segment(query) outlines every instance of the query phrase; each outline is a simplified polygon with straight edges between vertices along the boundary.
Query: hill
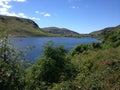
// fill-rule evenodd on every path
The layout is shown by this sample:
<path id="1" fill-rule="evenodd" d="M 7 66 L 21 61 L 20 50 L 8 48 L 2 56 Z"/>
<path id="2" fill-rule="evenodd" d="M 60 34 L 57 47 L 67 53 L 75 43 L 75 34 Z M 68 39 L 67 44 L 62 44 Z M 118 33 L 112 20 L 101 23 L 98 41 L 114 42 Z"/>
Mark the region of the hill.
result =
<path id="1" fill-rule="evenodd" d="M 65 28 L 51 27 L 41 28 L 33 21 L 29 19 L 21 18 L 17 17 L 7 16 L 0 15 L 0 33 L 6 32 L 10 34 L 13 37 L 36 37 L 47 36 L 52 37 L 50 36 L 67 37 L 99 37 L 105 35 L 110 32 L 116 30 L 120 30 L 120 25 L 119 25 L 115 27 L 109 27 L 98 31 L 92 32 L 89 34 L 80 34 L 71 30 Z"/>
<path id="2" fill-rule="evenodd" d="M 47 27 L 45 28 L 41 28 L 43 32 L 46 32 L 57 35 L 57 36 L 61 36 L 72 37 L 76 37 L 80 36 L 80 34 L 71 30 L 65 28 L 51 27 Z"/>
<path id="3" fill-rule="evenodd" d="M 13 37 L 33 37 L 48 36 L 52 36 L 52 34 L 46 33 L 45 33 L 42 31 L 41 30 L 37 24 L 33 21 L 29 19 L 14 17 L 8 16 L 4 16 L 0 15 L 0 33 L 7 32 L 8 33 Z"/>
<path id="4" fill-rule="evenodd" d="M 0 15 L 0 33 L 6 32 L 8 33 L 13 37 L 34 37 L 49 36 L 56 36 L 60 37 L 58 36 L 74 37 L 79 37 L 79 33 L 77 33 L 68 29 L 64 28 L 50 27 L 45 28 L 41 28 L 33 21 L 29 19 L 22 18 L 10 16 L 6 16 Z"/>
<path id="5" fill-rule="evenodd" d="M 95 31 L 90 33 L 89 35 L 96 37 L 102 36 L 107 34 L 108 33 L 112 31 L 119 30 L 120 30 L 120 25 L 117 25 L 119 26 L 105 28 L 101 30 Z"/>

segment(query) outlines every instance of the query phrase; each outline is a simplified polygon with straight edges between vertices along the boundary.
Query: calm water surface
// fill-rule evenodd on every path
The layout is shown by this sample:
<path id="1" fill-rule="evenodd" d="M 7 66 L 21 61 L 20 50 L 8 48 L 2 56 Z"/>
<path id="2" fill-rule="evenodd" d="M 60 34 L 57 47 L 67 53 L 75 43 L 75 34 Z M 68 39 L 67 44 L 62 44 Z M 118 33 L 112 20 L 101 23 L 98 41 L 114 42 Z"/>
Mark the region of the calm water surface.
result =
<path id="1" fill-rule="evenodd" d="M 57 37 L 43 37 L 41 38 L 13 38 L 12 40 L 14 45 L 18 47 L 19 49 L 23 49 L 23 50 L 28 46 L 33 46 L 35 47 L 31 50 L 28 50 L 26 56 L 26 58 L 33 61 L 42 56 L 42 52 L 44 44 L 48 41 L 50 41 L 55 42 L 53 43 L 57 46 L 60 45 L 64 45 L 65 49 L 68 50 L 72 49 L 73 47 L 79 44 L 84 44 L 96 42 L 98 42 L 100 41 L 94 38 L 73 38 L 61 37 L 63 38 Z"/>

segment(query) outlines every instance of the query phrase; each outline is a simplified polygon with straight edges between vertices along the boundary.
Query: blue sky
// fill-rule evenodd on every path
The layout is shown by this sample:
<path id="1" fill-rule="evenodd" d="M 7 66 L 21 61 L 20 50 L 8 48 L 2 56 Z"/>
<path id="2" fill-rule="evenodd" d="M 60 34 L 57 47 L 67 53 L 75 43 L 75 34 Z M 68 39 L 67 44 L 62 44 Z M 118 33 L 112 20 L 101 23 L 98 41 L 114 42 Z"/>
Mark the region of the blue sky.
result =
<path id="1" fill-rule="evenodd" d="M 120 23 L 120 0 L 0 0 L 0 15 L 15 16 L 24 18 L 28 18 L 34 20 L 41 28 L 44 27 L 49 27 L 53 26 L 63 28 L 67 28 L 80 33 L 90 33 L 90 32 L 102 29 L 106 27 L 110 27 L 119 25 Z"/>

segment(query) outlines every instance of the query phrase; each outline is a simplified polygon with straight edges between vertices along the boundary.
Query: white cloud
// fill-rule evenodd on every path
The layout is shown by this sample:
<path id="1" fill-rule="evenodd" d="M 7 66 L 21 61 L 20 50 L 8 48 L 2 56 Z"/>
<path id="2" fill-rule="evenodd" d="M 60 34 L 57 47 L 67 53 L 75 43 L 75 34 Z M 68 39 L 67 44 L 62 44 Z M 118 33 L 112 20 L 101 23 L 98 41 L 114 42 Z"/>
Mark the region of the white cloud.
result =
<path id="1" fill-rule="evenodd" d="M 46 12 L 35 11 L 36 14 L 39 14 L 44 15 L 45 13 Z"/>
<path id="2" fill-rule="evenodd" d="M 8 9 L 12 7 L 11 5 L 5 4 L 3 4 L 5 3 L 0 1 L 0 6 L 5 8 L 9 8 Z"/>
<path id="3" fill-rule="evenodd" d="M 25 2 L 27 0 L 0 0 L 0 13 L 1 15 L 14 16 L 18 17 L 31 19 L 34 20 L 41 20 L 38 18 L 26 16 L 24 13 L 19 12 L 21 13 L 9 12 L 9 9 L 13 8 L 11 7 L 13 6 L 8 3 L 13 2 Z"/>
<path id="4" fill-rule="evenodd" d="M 9 16 L 13 16 L 20 17 L 14 12 L 10 12 L 12 13 L 6 12 L 6 15 Z"/>
<path id="5" fill-rule="evenodd" d="M 49 13 L 37 11 L 34 12 L 37 14 L 39 14 L 46 17 L 50 17 L 52 15 Z"/>
<path id="6" fill-rule="evenodd" d="M 1 8 L 0 9 L 4 9 L 2 8 L 6 9 L 10 9 L 12 6 L 8 4 L 11 0 L 0 0 L 0 6 Z"/>
<path id="7" fill-rule="evenodd" d="M 13 8 L 11 7 L 13 6 L 8 3 L 15 1 L 17 2 L 20 1 L 26 1 L 24 0 L 0 0 L 0 14 L 10 16 L 16 16 L 20 17 L 24 17 L 26 16 L 22 13 L 15 14 L 17 13 L 13 12 L 9 12 L 9 9 Z"/>
<path id="8" fill-rule="evenodd" d="M 37 14 L 41 13 L 39 11 L 35 11 L 36 15 Z"/>
<path id="9" fill-rule="evenodd" d="M 7 13 L 7 9 L 5 8 L 0 8 L 0 14 L 6 14 Z"/>
<path id="10" fill-rule="evenodd" d="M 36 20 L 40 20 L 40 18 L 36 18 Z"/>
<path id="11" fill-rule="evenodd" d="M 19 18 L 20 17 L 27 18 L 27 16 L 23 13 L 18 13 Z"/>
<path id="12" fill-rule="evenodd" d="M 46 17 L 50 17 L 52 15 L 48 13 L 45 13 L 44 16 Z"/>
<path id="13" fill-rule="evenodd" d="M 33 17 L 29 17 L 29 19 L 36 20 L 40 20 L 40 18 Z"/>

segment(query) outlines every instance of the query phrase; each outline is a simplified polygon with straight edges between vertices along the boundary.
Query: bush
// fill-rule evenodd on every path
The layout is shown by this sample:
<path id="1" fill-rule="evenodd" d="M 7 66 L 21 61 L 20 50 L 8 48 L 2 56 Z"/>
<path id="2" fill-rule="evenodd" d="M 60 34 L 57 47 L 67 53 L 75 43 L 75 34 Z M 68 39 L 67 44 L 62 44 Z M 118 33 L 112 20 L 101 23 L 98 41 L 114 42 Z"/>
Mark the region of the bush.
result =
<path id="1" fill-rule="evenodd" d="M 20 52 L 16 52 L 16 49 L 14 48 L 12 48 L 11 44 L 10 44 L 8 39 L 7 36 L 5 37 L 1 37 L 0 48 L 0 89 L 3 90 L 11 90 L 22 89 L 23 87 L 23 82 L 25 82 L 21 79 L 24 77 L 24 68 L 23 64 L 24 65 L 21 61 L 21 54 Z"/>
<path id="2" fill-rule="evenodd" d="M 120 29 L 118 29 L 118 30 L 110 32 L 106 35 L 103 37 L 103 41 L 104 43 L 103 42 L 104 48 L 115 47 L 113 48 L 120 46 Z"/>
<path id="3" fill-rule="evenodd" d="M 44 47 L 43 54 L 42 58 L 38 59 L 38 60 L 28 71 L 26 78 L 26 82 L 31 84 L 28 85 L 32 85 L 28 87 L 37 88 L 41 89 L 40 87 L 42 82 L 46 83 L 44 85 L 44 87 L 51 85 L 53 83 L 57 83 L 61 81 L 69 79 L 73 77 L 75 70 L 75 69 L 69 58 L 66 57 L 66 51 L 63 46 L 53 46 L 55 45 L 51 42 L 47 42 L 49 43 L 46 43 Z"/>
<path id="4" fill-rule="evenodd" d="M 102 48 L 102 44 L 100 43 L 93 43 L 91 44 L 81 44 L 77 46 L 70 51 L 70 55 L 72 56 L 77 55 L 81 53 L 86 53 L 88 51 L 93 50 L 97 50 Z"/>

